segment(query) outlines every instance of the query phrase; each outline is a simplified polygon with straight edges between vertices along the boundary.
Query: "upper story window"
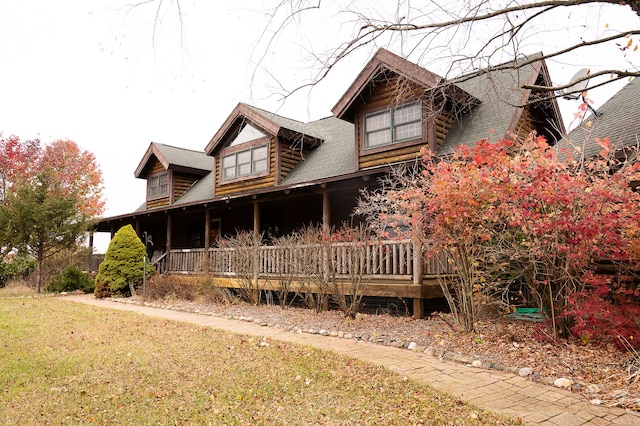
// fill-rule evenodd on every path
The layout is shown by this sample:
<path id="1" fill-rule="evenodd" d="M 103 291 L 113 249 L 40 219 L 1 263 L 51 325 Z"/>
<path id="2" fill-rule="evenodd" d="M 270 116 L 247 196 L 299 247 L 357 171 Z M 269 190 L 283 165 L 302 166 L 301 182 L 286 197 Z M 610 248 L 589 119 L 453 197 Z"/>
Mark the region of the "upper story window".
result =
<path id="1" fill-rule="evenodd" d="M 148 198 L 154 198 L 168 195 L 168 190 L 169 186 L 168 181 L 168 173 L 162 173 L 148 178 Z"/>
<path id="2" fill-rule="evenodd" d="M 365 115 L 364 122 L 364 132 L 365 136 L 364 145 L 365 149 L 375 148 L 408 140 L 417 139 L 422 137 L 422 110 L 420 102 L 416 102 L 383 111 Z"/>
<path id="3" fill-rule="evenodd" d="M 268 171 L 268 144 L 259 146 L 239 151 L 226 155 L 222 159 L 222 169 L 221 180 L 227 180 L 255 175 L 264 173 Z"/>

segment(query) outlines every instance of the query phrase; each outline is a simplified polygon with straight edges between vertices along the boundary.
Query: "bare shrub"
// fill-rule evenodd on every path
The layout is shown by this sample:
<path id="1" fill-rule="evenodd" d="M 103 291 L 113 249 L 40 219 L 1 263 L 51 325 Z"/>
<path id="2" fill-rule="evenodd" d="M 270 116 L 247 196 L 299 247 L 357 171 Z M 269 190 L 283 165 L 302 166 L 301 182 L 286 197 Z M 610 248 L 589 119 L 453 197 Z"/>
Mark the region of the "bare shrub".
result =
<path id="1" fill-rule="evenodd" d="M 227 304 L 234 303 L 238 300 L 234 295 L 231 290 L 223 287 L 216 286 L 212 278 L 208 277 L 188 277 L 176 275 L 159 274 L 152 277 L 147 284 L 147 297 L 151 300 L 169 300 L 173 299 L 198 302 Z"/>
<path id="2" fill-rule="evenodd" d="M 260 284 L 261 272 L 260 252 L 262 244 L 262 234 L 251 231 L 238 231 L 235 236 L 220 241 L 220 247 L 231 250 L 230 257 L 231 263 L 230 267 L 238 280 L 239 289 L 241 298 L 246 301 L 255 305 L 260 304 Z"/>
<path id="3" fill-rule="evenodd" d="M 294 249 L 295 268 L 299 271 L 299 284 L 297 292 L 308 307 L 318 312 L 327 309 L 332 282 L 335 281 L 335 271 L 332 254 L 330 232 L 325 232 L 318 226 L 307 226 L 299 232 L 299 240 Z"/>
<path id="4" fill-rule="evenodd" d="M 339 276 L 340 280 L 334 278 L 331 283 L 331 298 L 348 317 L 354 318 L 360 310 L 361 302 L 372 274 L 376 273 L 376 266 L 372 258 L 376 244 L 373 240 L 372 232 L 366 227 L 361 225 L 356 227 L 344 227 L 339 231 L 332 234 L 331 239 L 334 243 L 332 247 L 332 264 L 335 270 L 333 276 Z"/>
<path id="5" fill-rule="evenodd" d="M 178 299 L 190 301 L 194 300 L 196 296 L 196 290 L 191 282 L 183 277 L 165 274 L 157 274 L 149 279 L 147 282 L 147 298 L 151 300 Z"/>
<path id="6" fill-rule="evenodd" d="M 318 311 L 327 310 L 329 300 L 334 301 L 347 316 L 354 317 L 359 310 L 362 299 L 373 270 L 369 245 L 371 234 L 365 227 L 350 228 L 346 226 L 337 232 L 318 226 L 308 226 L 298 232 L 274 241 L 273 256 L 277 256 L 276 276 L 280 285 L 277 290 L 281 305 L 284 307 L 289 294 L 293 293 L 311 309 Z"/>
<path id="7" fill-rule="evenodd" d="M 297 232 L 292 234 L 279 237 L 273 240 L 273 246 L 269 251 L 270 261 L 273 265 L 272 269 L 275 280 L 274 286 L 274 290 L 277 295 L 281 308 L 285 309 L 295 299 L 288 296 L 296 291 L 295 284 L 298 282 L 300 273 L 297 263 L 296 256 L 301 237 Z"/>

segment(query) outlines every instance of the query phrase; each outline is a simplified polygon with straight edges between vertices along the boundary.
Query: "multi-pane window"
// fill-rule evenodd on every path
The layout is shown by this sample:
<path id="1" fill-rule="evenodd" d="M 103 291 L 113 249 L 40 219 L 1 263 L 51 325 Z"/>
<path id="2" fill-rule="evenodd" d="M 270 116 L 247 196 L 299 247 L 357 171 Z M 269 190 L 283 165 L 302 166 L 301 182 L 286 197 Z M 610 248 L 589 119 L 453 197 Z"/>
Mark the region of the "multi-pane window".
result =
<path id="1" fill-rule="evenodd" d="M 226 155 L 222 159 L 222 180 L 226 180 L 253 175 L 263 173 L 267 171 L 268 163 L 268 145 L 261 146 L 240 151 Z"/>
<path id="2" fill-rule="evenodd" d="M 366 115 L 364 121 L 365 135 L 364 148 L 374 148 L 408 140 L 416 139 L 422 137 L 422 111 L 420 102 L 416 102 L 387 110 Z"/>
<path id="3" fill-rule="evenodd" d="M 152 176 L 148 178 L 148 198 L 153 198 L 167 195 L 169 186 L 168 181 L 168 173 L 163 173 L 158 175 Z"/>

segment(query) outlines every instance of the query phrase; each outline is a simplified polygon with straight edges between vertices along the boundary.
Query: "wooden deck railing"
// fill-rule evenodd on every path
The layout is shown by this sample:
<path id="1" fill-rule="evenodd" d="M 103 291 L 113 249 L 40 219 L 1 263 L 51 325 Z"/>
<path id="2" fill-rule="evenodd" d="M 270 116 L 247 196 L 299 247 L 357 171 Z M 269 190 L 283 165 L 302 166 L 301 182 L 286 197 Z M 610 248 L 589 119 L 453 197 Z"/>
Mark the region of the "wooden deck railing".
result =
<path id="1" fill-rule="evenodd" d="M 293 247 L 261 246 L 258 251 L 256 261 L 259 266 L 257 274 L 261 276 L 305 275 L 322 273 L 323 268 L 331 261 L 337 277 L 349 276 L 354 269 L 361 270 L 363 274 L 373 278 L 385 278 L 395 280 L 412 280 L 415 271 L 421 271 L 423 276 L 451 273 L 449 265 L 441 255 L 440 259 L 431 257 L 425 259 L 422 254 L 418 253 L 410 240 L 392 240 L 372 243 L 339 243 L 331 245 L 331 259 L 326 255 L 328 251 L 319 245 L 297 246 Z M 172 250 L 159 258 L 155 265 L 159 273 L 179 273 L 194 274 L 208 273 L 220 276 L 235 276 L 238 271 L 234 270 L 243 263 L 242 256 L 233 249 L 223 248 L 207 249 L 182 249 Z M 416 268 L 415 262 L 421 262 L 420 268 Z"/>

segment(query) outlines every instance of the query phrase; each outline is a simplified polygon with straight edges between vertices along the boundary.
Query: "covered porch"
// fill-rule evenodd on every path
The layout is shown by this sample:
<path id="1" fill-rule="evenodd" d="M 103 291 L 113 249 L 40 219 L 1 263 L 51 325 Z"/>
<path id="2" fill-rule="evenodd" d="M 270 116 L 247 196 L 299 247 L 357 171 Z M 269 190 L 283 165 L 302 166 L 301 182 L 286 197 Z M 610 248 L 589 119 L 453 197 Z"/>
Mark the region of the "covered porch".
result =
<path id="1" fill-rule="evenodd" d="M 243 279 L 252 279 L 258 289 L 279 291 L 283 282 L 287 282 L 295 289 L 303 288 L 302 282 L 308 282 L 304 288 L 319 291 L 318 284 L 308 284 L 310 277 L 322 276 L 335 283 L 334 288 L 348 296 L 354 284 L 360 285 L 365 296 L 411 299 L 413 317 L 422 318 L 424 314 L 424 304 L 425 300 L 443 297 L 438 279 L 452 274 L 451 266 L 444 254 L 427 256 L 424 250 L 408 240 L 389 240 L 364 243 L 336 243 L 323 247 L 316 245 L 282 247 L 265 245 L 255 248 L 250 255 L 255 261 L 247 260 L 247 254 L 238 254 L 236 250 L 227 248 L 193 249 L 174 249 L 157 256 L 152 260 L 158 272 L 165 274 L 178 274 L 210 277 L 215 285 L 230 288 L 241 288 Z M 249 265 L 239 270 L 238 263 Z"/>
<path id="2" fill-rule="evenodd" d="M 238 231 L 253 231 L 263 236 L 262 246 L 256 251 L 251 273 L 259 288 L 277 290 L 283 279 L 293 280 L 294 286 L 308 280 L 309 275 L 326 274 L 321 268 L 329 259 L 332 266 L 331 279 L 341 287 L 346 295 L 355 269 L 361 270 L 365 296 L 407 299 L 415 317 L 423 317 L 425 300 L 443 297 L 437 277 L 451 272 L 449 263 L 440 257 L 426 257 L 424 248 L 418 247 L 408 240 L 394 240 L 359 243 L 363 248 L 355 258 L 350 248 L 353 243 L 338 243 L 331 246 L 330 252 L 313 245 L 293 248 L 272 246 L 272 238 L 286 235 L 310 225 L 326 228 L 339 228 L 342 224 L 357 225 L 360 219 L 352 215 L 362 188 L 374 189 L 377 185 L 377 178 L 387 172 L 385 168 L 373 172 L 369 171 L 335 179 L 281 187 L 260 189 L 234 196 L 216 197 L 193 203 L 178 203 L 166 207 L 150 209 L 142 208 L 133 213 L 102 219 L 95 232 L 109 232 L 112 238 L 120 227 L 131 224 L 142 240 L 147 236 L 152 243 L 147 246 L 148 254 L 160 273 L 211 277 L 215 285 L 238 289 L 241 280 L 236 253 L 220 246 L 219 239 L 234 235 Z"/>

